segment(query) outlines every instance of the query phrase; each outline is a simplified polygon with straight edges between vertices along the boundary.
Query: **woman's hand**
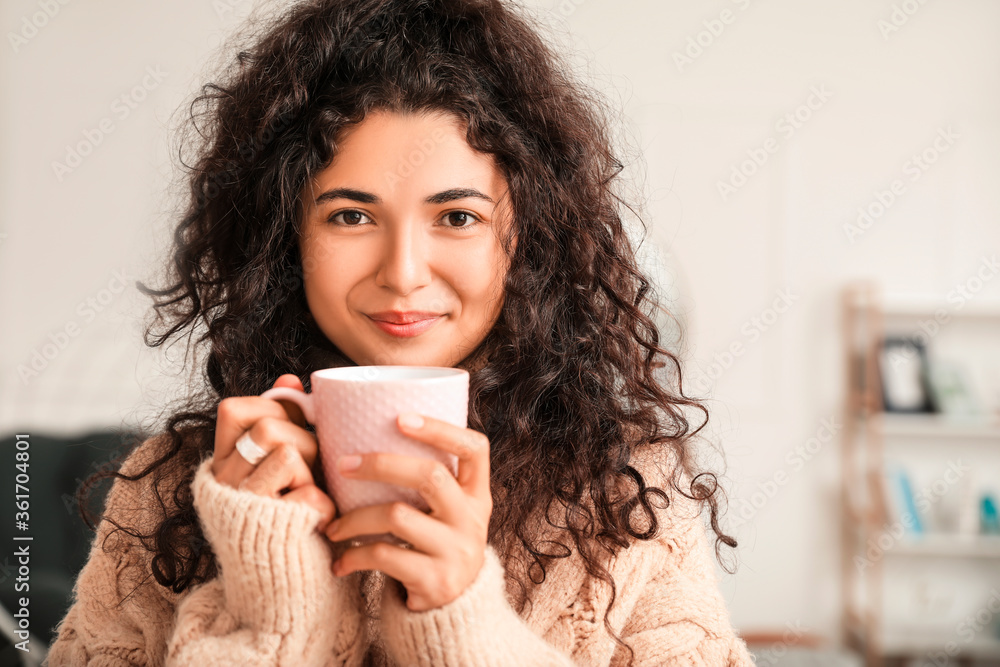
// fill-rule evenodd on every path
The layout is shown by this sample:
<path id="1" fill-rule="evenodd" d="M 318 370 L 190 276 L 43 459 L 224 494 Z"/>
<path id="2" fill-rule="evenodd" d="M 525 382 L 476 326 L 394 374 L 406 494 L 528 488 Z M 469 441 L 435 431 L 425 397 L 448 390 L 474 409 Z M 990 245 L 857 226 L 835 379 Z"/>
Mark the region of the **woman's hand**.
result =
<path id="1" fill-rule="evenodd" d="M 312 471 L 317 459 L 318 447 L 315 436 L 304 428 L 306 423 L 300 409 L 291 402 L 267 399 L 255 396 L 225 398 L 218 405 L 212 472 L 219 483 L 273 498 L 304 503 L 318 510 L 322 516 L 316 529 L 323 532 L 336 513 L 334 501 L 315 484 Z M 235 448 L 236 440 L 249 430 L 251 438 L 268 454 L 256 465 L 252 465 Z M 279 376 L 274 385 L 303 390 L 302 382 L 293 373 Z M 290 490 L 282 495 L 284 489 Z"/>
<path id="2" fill-rule="evenodd" d="M 388 532 L 410 544 L 411 550 L 384 542 L 349 548 L 334 564 L 334 573 L 340 577 L 359 570 L 380 570 L 406 587 L 408 610 L 422 611 L 442 606 L 459 597 L 477 576 L 484 562 L 489 522 L 493 507 L 490 486 L 489 439 L 482 433 L 428 417 L 423 418 L 424 426 L 409 427 L 401 414 L 396 424 L 405 435 L 458 456 L 458 479 L 439 461 L 384 453 L 362 455 L 357 470 L 347 472 L 342 465 L 347 457 L 340 458 L 338 467 L 346 477 L 392 483 L 418 490 L 432 509 L 428 515 L 404 501 L 355 509 L 329 525 L 325 532 L 333 542 L 361 535 Z"/>

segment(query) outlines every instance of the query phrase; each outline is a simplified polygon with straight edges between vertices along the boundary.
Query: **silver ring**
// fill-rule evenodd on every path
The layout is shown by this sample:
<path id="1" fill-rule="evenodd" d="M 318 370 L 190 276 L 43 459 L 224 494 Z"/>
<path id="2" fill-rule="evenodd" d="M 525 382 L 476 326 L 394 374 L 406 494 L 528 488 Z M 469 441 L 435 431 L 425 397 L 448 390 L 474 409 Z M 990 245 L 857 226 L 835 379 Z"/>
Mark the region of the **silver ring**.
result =
<path id="1" fill-rule="evenodd" d="M 255 442 L 247 431 L 236 441 L 235 446 L 238 453 L 250 464 L 256 466 L 267 455 L 267 451 L 262 448 Z"/>

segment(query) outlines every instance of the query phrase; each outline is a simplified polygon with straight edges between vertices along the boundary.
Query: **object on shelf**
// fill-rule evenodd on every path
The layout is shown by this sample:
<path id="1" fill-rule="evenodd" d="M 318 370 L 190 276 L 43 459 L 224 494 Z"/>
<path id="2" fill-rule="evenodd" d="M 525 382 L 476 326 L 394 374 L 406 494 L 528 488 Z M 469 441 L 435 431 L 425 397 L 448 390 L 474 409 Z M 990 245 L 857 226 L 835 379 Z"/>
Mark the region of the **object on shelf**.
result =
<path id="1" fill-rule="evenodd" d="M 995 535 L 1000 534 L 1000 518 L 998 518 L 997 505 L 991 493 L 986 493 L 981 497 L 980 510 L 981 533 L 989 535 Z"/>
<path id="2" fill-rule="evenodd" d="M 920 339 L 909 336 L 888 336 L 883 339 L 879 352 L 878 365 L 884 407 L 887 412 L 925 413 L 933 410 L 927 385 L 927 360 L 926 347 Z"/>
<path id="3" fill-rule="evenodd" d="M 972 391 L 966 370 L 960 363 L 950 360 L 930 359 L 927 368 L 927 382 L 933 407 L 936 411 L 949 416 L 975 416 L 981 414 L 981 409 Z"/>
<path id="4" fill-rule="evenodd" d="M 900 465 L 886 469 L 888 498 L 886 504 L 888 508 L 888 517 L 892 522 L 897 523 L 907 532 L 915 534 L 922 534 L 924 530 L 923 520 L 918 510 L 909 475 Z"/>

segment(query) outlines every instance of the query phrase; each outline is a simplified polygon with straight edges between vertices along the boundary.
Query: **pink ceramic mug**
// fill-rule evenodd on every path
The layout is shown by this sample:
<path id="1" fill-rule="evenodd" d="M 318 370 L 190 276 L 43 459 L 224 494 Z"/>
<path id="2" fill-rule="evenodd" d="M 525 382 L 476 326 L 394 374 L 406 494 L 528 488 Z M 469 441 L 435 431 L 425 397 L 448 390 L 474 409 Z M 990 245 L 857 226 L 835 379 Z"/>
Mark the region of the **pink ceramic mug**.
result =
<path id="1" fill-rule="evenodd" d="M 273 388 L 260 395 L 264 398 L 290 400 L 301 408 L 307 421 L 315 427 L 318 440 L 319 455 L 327 487 L 341 515 L 361 507 L 398 501 L 406 502 L 426 512 L 430 509 L 418 490 L 382 482 L 342 477 L 336 469 L 336 461 L 343 455 L 382 452 L 440 460 L 456 477 L 458 461 L 455 455 L 403 435 L 395 421 L 401 412 L 415 412 L 463 427 L 467 426 L 469 374 L 466 370 L 446 367 L 377 365 L 328 368 L 311 373 L 311 394 L 289 388 Z M 382 540 L 405 545 L 403 541 L 386 532 L 355 538 L 355 542 L 362 544 Z"/>

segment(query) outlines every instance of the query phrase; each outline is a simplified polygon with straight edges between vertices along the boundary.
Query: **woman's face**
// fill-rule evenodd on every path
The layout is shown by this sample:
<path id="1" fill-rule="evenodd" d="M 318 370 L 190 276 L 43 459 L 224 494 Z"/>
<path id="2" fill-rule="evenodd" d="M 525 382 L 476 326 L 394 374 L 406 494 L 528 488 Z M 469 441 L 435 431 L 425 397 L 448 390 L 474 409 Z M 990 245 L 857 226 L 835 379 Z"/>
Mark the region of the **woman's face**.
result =
<path id="1" fill-rule="evenodd" d="M 509 265 L 497 235 L 510 224 L 506 182 L 490 157 L 472 150 L 457 119 L 441 113 L 405 115 L 374 111 L 340 139 L 334 160 L 302 191 L 302 232 L 300 239 L 305 293 L 310 311 L 327 338 L 358 365 L 415 365 L 456 366 L 482 342 L 499 316 L 503 303 L 503 283 Z M 424 320 L 407 326 L 390 324 L 397 320 Z M 418 315 L 397 317 L 392 314 L 417 311 Z"/>

